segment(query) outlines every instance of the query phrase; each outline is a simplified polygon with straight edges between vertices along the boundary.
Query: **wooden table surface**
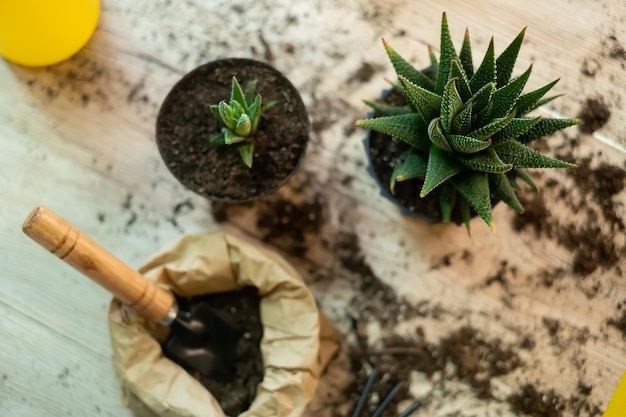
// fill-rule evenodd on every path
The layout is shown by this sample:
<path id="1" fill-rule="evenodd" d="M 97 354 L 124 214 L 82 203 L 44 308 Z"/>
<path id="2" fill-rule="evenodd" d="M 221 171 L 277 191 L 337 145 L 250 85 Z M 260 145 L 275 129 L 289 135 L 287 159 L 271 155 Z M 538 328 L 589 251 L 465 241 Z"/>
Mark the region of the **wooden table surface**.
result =
<path id="1" fill-rule="evenodd" d="M 1 416 L 130 416 L 122 404 L 112 364 L 106 317 L 110 296 L 21 234 L 21 224 L 33 207 L 46 204 L 135 268 L 151 254 L 184 234 L 223 229 L 255 238 L 263 235 L 246 216 L 233 216 L 219 225 L 214 219 L 209 202 L 180 186 L 163 165 L 155 144 L 155 121 L 159 106 L 172 85 L 186 72 L 211 59 L 235 56 L 269 61 L 288 76 L 303 96 L 314 124 L 311 141 L 299 178 L 326 203 L 325 237 L 330 240 L 340 231 L 357 234 L 365 259 L 377 276 L 416 305 L 437 306 L 440 315 L 426 314 L 411 325 L 421 327 L 432 342 L 465 324 L 481 330 L 486 338 L 517 345 L 523 335 L 533 337 L 535 349 L 519 353 L 525 366 L 498 380 L 499 391 L 490 405 L 477 400 L 470 390 L 460 388 L 455 398 L 431 398 L 419 416 L 513 415 L 504 399 L 527 381 L 569 399 L 581 384 L 593 387 L 585 402 L 604 410 L 626 366 L 625 334 L 616 329 L 626 300 L 626 271 L 623 260 L 598 267 L 584 277 L 571 271 L 575 253 L 563 240 L 545 233 L 536 236 L 531 227 L 515 232 L 511 210 L 499 206 L 495 212 L 498 232 L 494 235 L 479 220 L 473 221 L 471 239 L 460 226 L 428 226 L 419 220 L 403 218 L 392 204 L 378 195 L 374 180 L 365 173 L 361 130 L 351 128 L 367 111 L 362 98 L 376 98 L 392 73 L 379 40 L 382 36 L 420 68 L 428 65 L 427 45 L 438 46 L 440 12 L 447 11 L 453 39 L 459 46 L 466 26 L 470 28 L 476 61 L 494 34 L 497 53 L 524 27 L 528 26 L 516 72 L 534 64 L 528 90 L 560 77 L 555 92 L 568 92 L 539 113 L 576 117 L 588 97 L 602 97 L 612 112 L 608 123 L 592 135 L 573 128 L 546 141 L 552 150 L 563 150 L 573 138 L 572 155 L 580 160 L 589 156 L 592 168 L 602 164 L 624 168 L 626 159 L 626 51 L 626 3 L 622 0 L 495 1 L 321 0 L 294 2 L 289 0 L 227 1 L 104 0 L 98 29 L 86 47 L 68 61 L 46 68 L 25 68 L 0 60 L 0 389 Z M 343 331 L 349 318 L 341 309 L 350 293 L 337 290 L 346 272 L 336 266 L 337 284 L 316 284 L 310 275 L 311 266 L 333 270 L 332 258 L 313 250 L 303 259 L 290 258 L 310 281 L 323 309 Z M 593 205 L 592 192 L 571 191 L 583 201 L 580 211 L 563 208 L 549 188 L 544 196 L 555 220 L 581 226 L 590 220 L 582 214 L 587 203 Z M 619 256 L 624 256 L 624 230 L 602 221 L 596 231 L 613 242 Z M 546 172 L 539 182 L 551 179 L 564 187 L 566 195 L 576 185 L 569 174 Z M 542 285 L 541 275 L 561 268 L 564 272 L 554 285 Z M 612 197 L 618 218 L 625 219 L 624 191 Z M 355 76 L 362 69 L 374 69 L 368 83 Z M 593 415 L 567 407 L 564 415 Z M 558 321 L 556 332 L 548 324 Z"/>

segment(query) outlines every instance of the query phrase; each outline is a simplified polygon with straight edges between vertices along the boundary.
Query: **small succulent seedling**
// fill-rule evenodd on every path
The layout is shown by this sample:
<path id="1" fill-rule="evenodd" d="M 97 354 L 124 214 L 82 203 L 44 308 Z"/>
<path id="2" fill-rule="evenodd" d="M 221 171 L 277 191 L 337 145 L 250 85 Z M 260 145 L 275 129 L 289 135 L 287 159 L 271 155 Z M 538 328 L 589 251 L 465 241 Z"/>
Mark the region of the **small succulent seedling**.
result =
<path id="1" fill-rule="evenodd" d="M 357 121 L 357 125 L 377 131 L 408 143 L 411 147 L 398 159 L 389 182 L 392 193 L 397 182 L 420 178 L 423 182 L 420 197 L 425 197 L 434 190 L 438 190 L 443 222 L 450 221 L 452 209 L 457 204 L 469 233 L 470 207 L 495 231 L 491 202 L 501 200 L 521 214 L 524 210 L 514 192 L 519 189 L 518 179 L 537 189 L 525 168 L 569 168 L 575 165 L 546 156 L 526 145 L 532 141 L 578 123 L 578 119 L 557 119 L 526 116 L 527 114 L 559 96 L 543 97 L 557 83 L 558 79 L 536 90 L 521 94 L 530 74 L 532 66 L 519 76 L 511 77 L 520 47 L 524 38 L 525 28 L 499 56 L 495 57 L 493 37 L 480 66 L 474 71 L 469 34 L 467 30 L 458 55 L 451 40 L 445 12 L 442 17 L 439 61 L 429 47 L 432 77 L 413 67 L 383 40 L 386 52 L 398 76 L 398 83 L 393 86 L 402 92 L 408 104 L 404 107 L 384 105 L 366 101 L 381 117 Z"/>
<path id="2" fill-rule="evenodd" d="M 232 76 L 232 84 L 230 101 L 228 104 L 225 99 L 218 104 L 211 105 L 210 109 L 213 114 L 223 125 L 222 132 L 218 135 L 210 139 L 211 144 L 218 145 L 225 145 L 238 144 L 238 151 L 245 165 L 251 168 L 253 161 L 254 147 L 253 136 L 256 132 L 262 114 L 271 108 L 276 103 L 273 101 L 262 106 L 262 98 L 260 94 L 255 95 L 256 81 L 251 82 L 244 92 L 235 76 Z"/>

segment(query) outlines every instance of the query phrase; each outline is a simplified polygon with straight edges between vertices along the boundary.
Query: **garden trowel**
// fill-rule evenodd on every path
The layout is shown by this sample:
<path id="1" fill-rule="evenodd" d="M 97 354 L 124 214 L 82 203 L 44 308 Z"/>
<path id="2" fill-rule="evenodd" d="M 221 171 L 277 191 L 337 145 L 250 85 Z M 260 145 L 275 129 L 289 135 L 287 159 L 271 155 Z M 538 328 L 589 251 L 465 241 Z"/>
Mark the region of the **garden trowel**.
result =
<path id="1" fill-rule="evenodd" d="M 174 294 L 158 286 L 125 264 L 66 221 L 45 207 L 38 207 L 32 211 L 25 221 L 22 228 L 25 234 L 65 262 L 109 291 L 123 303 L 149 319 L 171 328 L 169 335 L 163 345 L 163 354 L 189 371 L 197 371 L 210 378 L 225 381 L 234 378 L 236 348 L 241 332 L 234 329 L 225 322 L 205 303 L 197 303 L 188 311 L 179 310 Z"/>

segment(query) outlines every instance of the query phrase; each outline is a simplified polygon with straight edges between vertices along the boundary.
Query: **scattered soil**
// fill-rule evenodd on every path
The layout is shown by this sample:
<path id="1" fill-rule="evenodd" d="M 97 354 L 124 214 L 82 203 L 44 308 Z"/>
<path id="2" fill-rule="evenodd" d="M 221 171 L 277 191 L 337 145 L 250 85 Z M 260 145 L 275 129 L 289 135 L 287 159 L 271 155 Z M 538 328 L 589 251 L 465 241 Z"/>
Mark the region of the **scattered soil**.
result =
<path id="1" fill-rule="evenodd" d="M 614 327 L 615 328 L 619 331 L 620 331 L 624 339 L 626 339 L 626 311 L 622 311 L 622 315 L 616 318 L 612 318 L 607 321 L 607 324 Z"/>
<path id="2" fill-rule="evenodd" d="M 305 107 L 295 87 L 274 68 L 261 62 L 245 59 L 227 59 L 206 64 L 195 69 L 180 80 L 168 95 L 161 107 L 157 121 L 157 142 L 162 157 L 171 173 L 188 188 L 210 199 L 222 201 L 243 201 L 272 193 L 285 183 L 299 165 L 308 141 L 309 122 Z M 249 168 L 244 165 L 235 145 L 231 146 L 211 146 L 208 140 L 221 132 L 222 126 L 210 111 L 210 106 L 230 97 L 232 76 L 237 78 L 244 88 L 253 80 L 258 82 L 256 91 L 262 95 L 264 102 L 276 101 L 276 105 L 265 113 L 253 138 L 255 145 L 253 167 Z"/>
<path id="3" fill-rule="evenodd" d="M 228 417 L 235 417 L 248 409 L 256 394 L 256 387 L 263 379 L 264 371 L 261 353 L 259 345 L 263 334 L 263 327 L 261 322 L 259 308 L 260 298 L 256 287 L 247 287 L 241 290 L 200 296 L 189 299 L 179 299 L 179 303 L 182 310 L 189 311 L 197 304 L 205 304 L 240 336 L 236 344 L 233 368 L 229 379 L 225 381 L 210 379 L 197 373 L 192 373 L 211 393 L 217 400 Z M 215 335 L 219 342 L 221 335 Z"/>
<path id="4" fill-rule="evenodd" d="M 602 96 L 587 98 L 577 117 L 582 121 L 579 127 L 582 132 L 586 133 L 590 133 L 603 127 L 608 121 L 611 115 L 611 113 Z"/>

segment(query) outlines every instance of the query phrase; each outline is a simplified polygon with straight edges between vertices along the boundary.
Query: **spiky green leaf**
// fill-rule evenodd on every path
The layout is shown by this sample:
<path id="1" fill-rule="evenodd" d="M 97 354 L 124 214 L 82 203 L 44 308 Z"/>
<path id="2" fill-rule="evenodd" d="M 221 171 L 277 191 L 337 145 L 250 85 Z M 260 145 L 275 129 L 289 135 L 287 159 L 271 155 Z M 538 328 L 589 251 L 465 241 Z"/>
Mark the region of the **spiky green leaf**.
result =
<path id="1" fill-rule="evenodd" d="M 457 78 L 457 89 L 459 93 L 461 100 L 464 102 L 468 101 L 472 95 L 469 85 L 469 80 L 458 59 L 454 59 L 452 62 L 450 72 L 450 79 Z"/>
<path id="2" fill-rule="evenodd" d="M 457 193 L 455 188 L 453 184 L 449 182 L 444 182 L 439 189 L 439 200 L 441 212 L 442 222 L 450 222 L 451 218 L 452 210 L 455 204 L 456 200 Z"/>
<path id="3" fill-rule="evenodd" d="M 525 182 L 533 191 L 537 191 L 538 188 L 527 171 L 526 169 L 520 168 L 515 168 L 506 174 L 510 178 L 512 177 L 514 180 L 518 178 Z"/>
<path id="4" fill-rule="evenodd" d="M 516 105 L 516 113 L 518 117 L 520 117 L 528 113 L 536 108 L 541 98 L 560 80 L 558 79 L 540 88 L 528 93 L 521 95 L 518 99 Z"/>
<path id="5" fill-rule="evenodd" d="M 415 113 L 410 114 L 359 120 L 356 124 L 360 127 L 373 130 L 396 138 L 409 144 L 424 152 L 428 152 L 430 147 L 430 140 L 423 134 L 427 129 L 426 125 L 419 115 Z"/>
<path id="6" fill-rule="evenodd" d="M 236 77 L 234 76 L 232 77 L 231 96 L 231 106 L 233 102 L 239 103 L 242 108 L 244 112 L 247 112 L 248 104 L 245 97 L 245 94 L 240 85 Z"/>
<path id="7" fill-rule="evenodd" d="M 404 93 L 410 102 L 416 109 L 425 121 L 430 121 L 439 114 L 441 103 L 441 96 L 427 90 L 412 83 L 402 76 L 399 76 L 400 85 L 401 85 Z"/>
<path id="8" fill-rule="evenodd" d="M 514 139 L 525 133 L 538 123 L 541 119 L 541 117 L 537 117 L 533 118 L 514 118 L 501 130 L 496 133 L 492 136 L 492 140 L 494 144 L 502 143 L 503 142 Z"/>
<path id="9" fill-rule="evenodd" d="M 502 87 L 508 83 L 511 77 L 520 48 L 522 44 L 526 29 L 525 27 L 522 30 L 506 49 L 500 54 L 496 60 L 497 76 L 497 80 L 496 84 L 497 88 Z"/>
<path id="10" fill-rule="evenodd" d="M 494 51 L 494 45 L 493 38 L 491 38 L 488 48 L 480 65 L 470 80 L 470 87 L 473 93 L 477 92 L 482 88 L 490 83 L 496 83 L 496 67 Z"/>
<path id="11" fill-rule="evenodd" d="M 470 39 L 469 29 L 466 28 L 465 32 L 462 46 L 459 55 L 460 60 L 463 69 L 469 80 L 474 74 L 474 69 L 473 65 L 471 48 Z"/>
<path id="12" fill-rule="evenodd" d="M 452 122 L 450 131 L 454 134 L 465 135 L 471 130 L 473 104 L 470 100 L 461 112 L 459 112 Z"/>
<path id="13" fill-rule="evenodd" d="M 262 99 L 260 94 L 257 94 L 253 102 L 249 105 L 248 112 L 247 112 L 251 120 L 251 126 L 250 135 L 256 132 L 263 110 L 262 109 Z"/>
<path id="14" fill-rule="evenodd" d="M 421 178 L 425 176 L 428 162 L 425 155 L 419 153 L 412 149 L 407 149 L 399 158 L 391 175 L 390 188 L 392 194 L 395 193 L 395 187 L 396 183 L 419 177 Z"/>
<path id="15" fill-rule="evenodd" d="M 439 64 L 433 48 L 432 46 L 429 46 L 428 49 L 430 64 L 430 71 L 432 75 L 432 80 L 436 80 L 438 76 Z"/>
<path id="16" fill-rule="evenodd" d="M 434 82 L 402 57 L 383 39 L 382 41 L 387 54 L 398 76 L 402 76 L 414 84 L 431 91 L 434 89 Z"/>
<path id="17" fill-rule="evenodd" d="M 426 175 L 422 189 L 420 193 L 420 197 L 424 197 L 438 186 L 458 173 L 462 170 L 463 166 L 450 157 L 443 151 L 434 145 L 431 145 L 430 150 Z"/>
<path id="18" fill-rule="evenodd" d="M 371 101 L 367 100 L 363 100 L 363 102 L 374 110 L 374 111 L 383 116 L 389 116 L 407 114 L 413 111 L 407 106 L 397 106 L 378 103 Z"/>
<path id="19" fill-rule="evenodd" d="M 461 197 L 458 198 L 458 204 L 462 219 L 467 231 L 469 237 L 470 234 L 471 236 L 470 229 L 470 225 L 471 217 L 470 208 L 469 204 L 466 199 L 461 196 Z"/>
<path id="20" fill-rule="evenodd" d="M 485 149 L 491 145 L 491 140 L 483 140 L 477 139 L 473 137 L 461 135 L 447 135 L 448 142 L 453 150 L 463 153 L 467 154 L 476 153 L 480 151 Z"/>
<path id="21" fill-rule="evenodd" d="M 225 145 L 225 136 L 223 132 L 218 135 L 214 136 L 210 138 L 210 144 L 213 145 Z"/>
<path id="22" fill-rule="evenodd" d="M 457 154 L 456 159 L 468 168 L 474 171 L 493 173 L 501 173 L 509 171 L 512 167 L 512 165 L 502 160 L 491 146 L 482 152 L 475 154 L 470 154 L 466 155 L 462 154 Z"/>
<path id="23" fill-rule="evenodd" d="M 210 110 L 214 116 L 218 121 L 221 121 L 221 116 L 219 108 L 219 105 L 215 104 L 214 104 L 210 106 Z"/>
<path id="24" fill-rule="evenodd" d="M 522 214 L 524 210 L 516 195 L 514 190 L 509 181 L 506 174 L 499 173 L 501 174 L 489 174 L 490 184 L 491 185 L 490 189 L 494 197 L 502 201 L 515 210 L 518 214 Z"/>
<path id="25" fill-rule="evenodd" d="M 513 140 L 493 146 L 494 148 L 501 159 L 506 163 L 511 164 L 517 168 L 572 168 L 576 165 L 546 156 L 529 147 L 514 140 Z"/>
<path id="26" fill-rule="evenodd" d="M 271 101 L 267 103 L 262 107 L 262 113 L 264 113 L 269 110 L 277 104 L 277 101 Z"/>
<path id="27" fill-rule="evenodd" d="M 491 203 L 488 177 L 486 173 L 477 172 L 473 172 L 466 175 L 460 175 L 452 180 L 461 196 L 465 199 L 490 228 L 495 232 L 495 226 L 492 211 L 492 207 Z"/>
<path id="28" fill-rule="evenodd" d="M 470 100 L 472 104 L 473 108 L 473 114 L 477 114 L 486 110 L 489 105 L 492 95 L 495 90 L 495 83 L 489 83 L 483 87 L 477 92 L 474 95 Z"/>
<path id="29" fill-rule="evenodd" d="M 478 139 L 485 140 L 487 139 L 507 126 L 513 119 L 513 112 L 506 117 L 492 119 L 489 123 L 484 126 L 469 133 L 468 136 L 474 137 Z"/>
<path id="30" fill-rule="evenodd" d="M 448 152 L 452 151 L 452 149 L 447 141 L 446 136 L 441 124 L 439 116 L 438 118 L 432 120 L 428 127 L 428 133 L 430 140 L 434 145 L 443 150 Z"/>
<path id="31" fill-rule="evenodd" d="M 536 109 L 550 102 L 555 99 L 560 97 L 564 95 L 565 94 L 559 94 L 557 95 L 552 96 L 545 98 L 543 98 L 537 102 L 535 106 L 532 107 L 529 111 L 535 110 Z"/>
<path id="32" fill-rule="evenodd" d="M 247 144 L 243 144 L 238 147 L 238 151 L 245 165 L 249 168 L 251 168 L 253 163 L 254 145 L 253 143 L 245 143 Z"/>
<path id="33" fill-rule="evenodd" d="M 518 137 L 516 140 L 525 144 L 529 143 L 536 139 L 550 135 L 562 129 L 578 124 L 580 121 L 577 119 L 564 119 L 546 118 L 542 118 L 539 122 L 526 132 Z"/>
<path id="34" fill-rule="evenodd" d="M 532 68 L 532 64 L 523 74 L 511 81 L 511 82 L 500 88 L 496 89 L 493 94 L 491 99 L 489 115 L 493 118 L 502 117 L 509 114 L 517 101 L 530 75 Z"/>
<path id="35" fill-rule="evenodd" d="M 227 145 L 238 143 L 242 142 L 246 140 L 246 138 L 238 135 L 233 132 L 233 131 L 229 129 L 225 129 L 224 132 L 224 144 Z"/>
<path id="36" fill-rule="evenodd" d="M 439 66 L 436 80 L 435 91 L 439 95 L 443 94 L 444 87 L 448 80 L 452 58 L 453 59 L 457 57 L 456 51 L 450 35 L 446 14 L 445 12 L 442 14 L 440 40 L 440 55 Z"/>
<path id="37" fill-rule="evenodd" d="M 456 85 L 457 79 L 454 78 L 449 80 L 444 89 L 444 92 L 441 101 L 441 106 L 440 110 L 441 116 L 441 124 L 445 132 L 449 132 L 451 122 L 456 115 L 463 107 L 463 102 L 457 90 Z"/>
<path id="38" fill-rule="evenodd" d="M 218 106 L 219 113 L 221 122 L 230 130 L 234 130 L 238 117 L 236 119 L 234 116 L 235 112 L 233 108 L 226 103 L 226 101 L 221 101 Z"/>

